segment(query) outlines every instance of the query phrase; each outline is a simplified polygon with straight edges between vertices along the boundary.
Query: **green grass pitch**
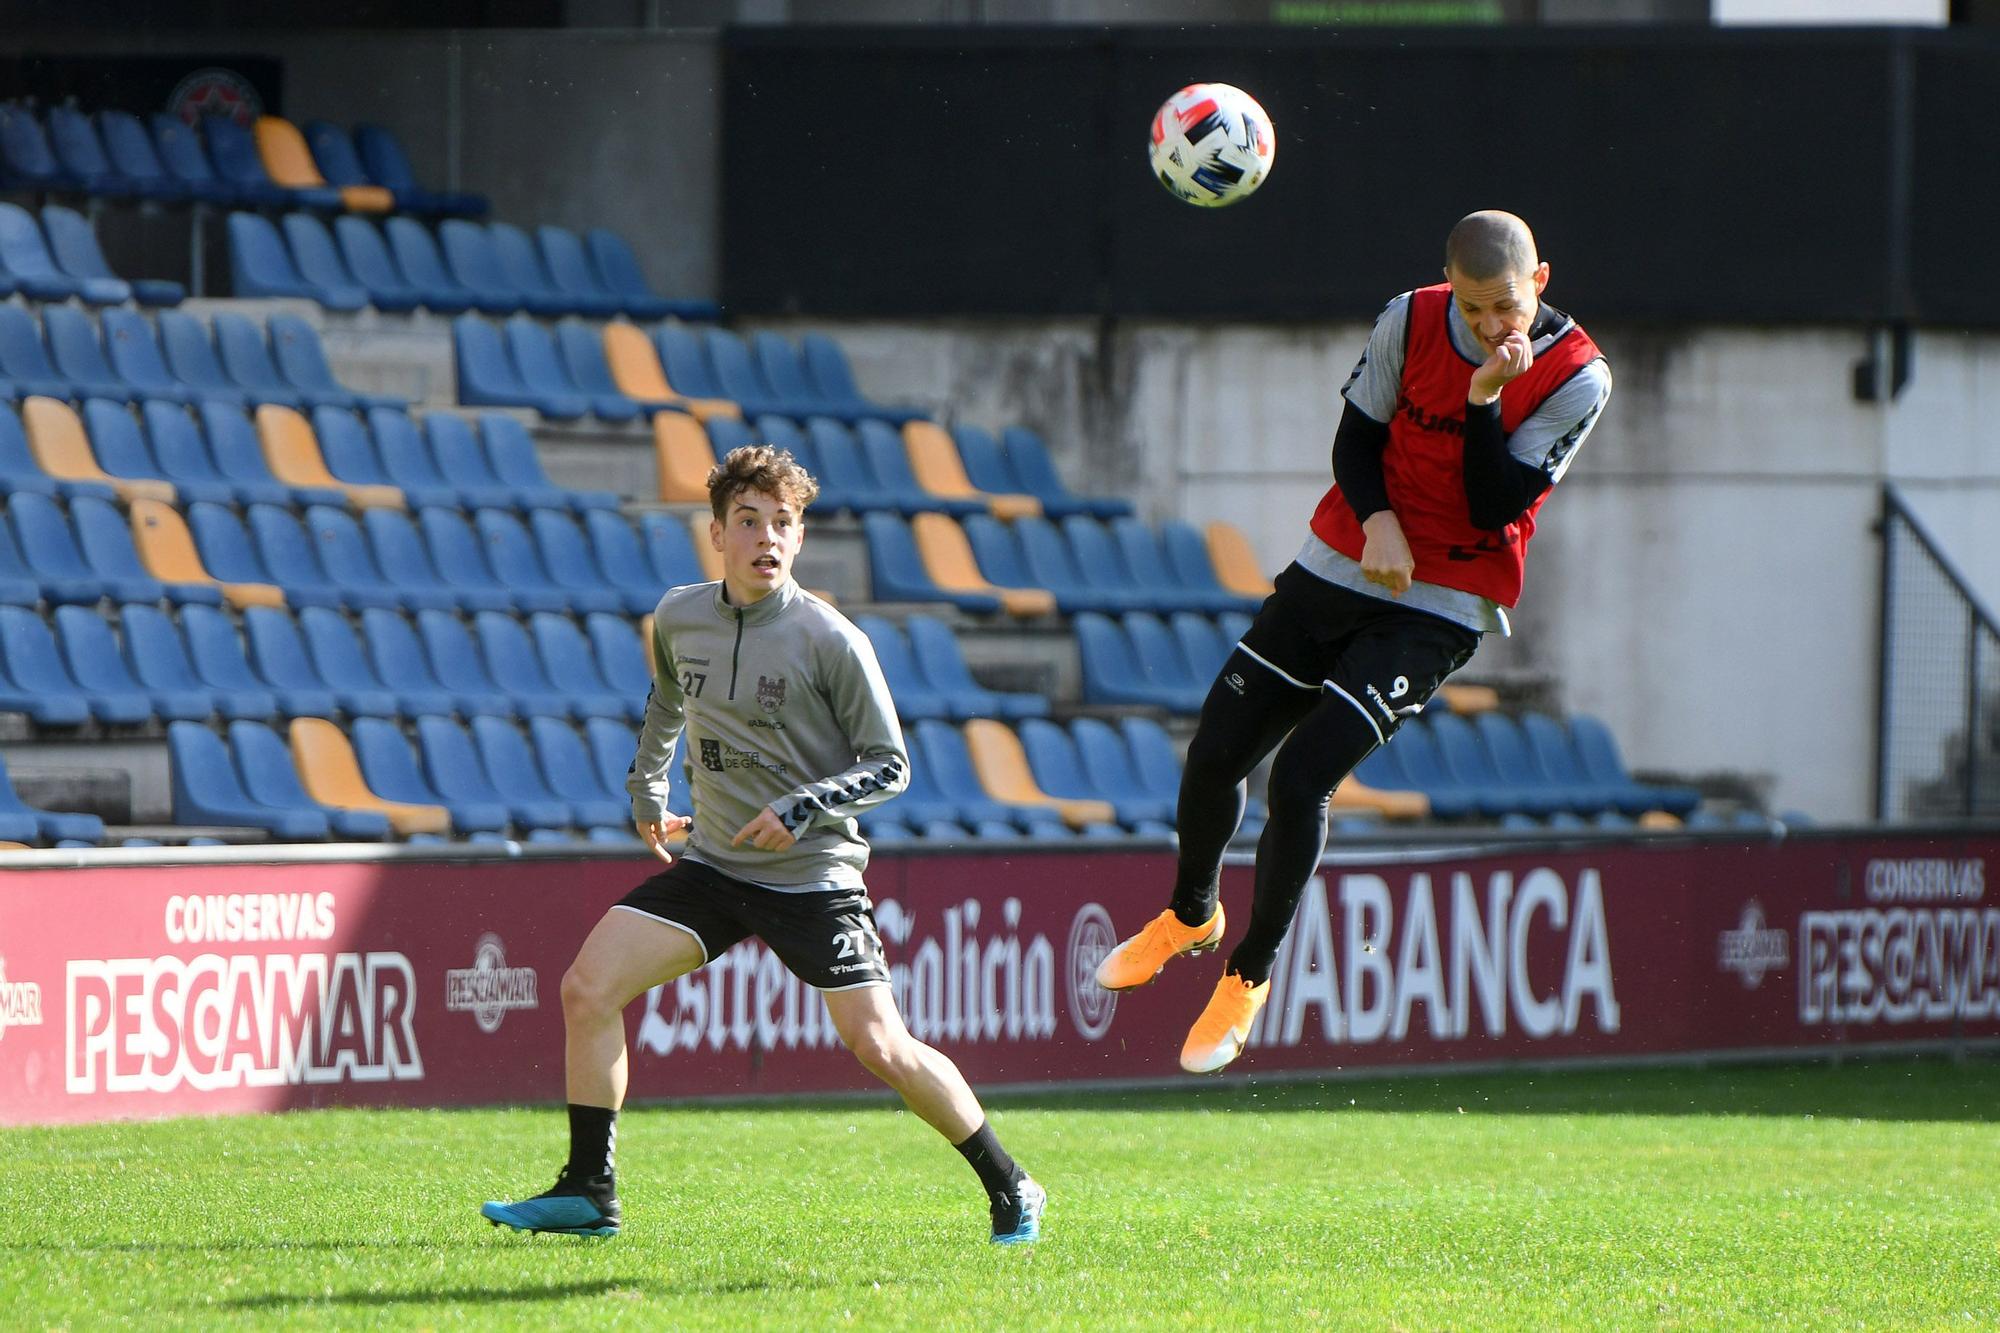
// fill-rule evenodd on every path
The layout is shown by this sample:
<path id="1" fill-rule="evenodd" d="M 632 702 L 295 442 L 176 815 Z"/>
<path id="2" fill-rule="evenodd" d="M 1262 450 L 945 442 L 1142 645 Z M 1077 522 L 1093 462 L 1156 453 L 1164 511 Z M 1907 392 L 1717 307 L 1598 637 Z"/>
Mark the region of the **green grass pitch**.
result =
<path id="1" fill-rule="evenodd" d="M 968 1168 L 914 1117 L 880 1101 L 633 1109 L 620 1122 L 624 1235 L 604 1241 L 514 1235 L 479 1219 L 479 1202 L 543 1189 L 559 1164 L 565 1128 L 559 1110 L 317 1113 L 0 1132 L 0 1328 L 157 1326 L 1213 1328 L 1990 1328 L 2000 1324 L 2000 1062 L 1931 1060 L 1478 1074 L 1304 1083 L 1191 1082 L 1182 1090 L 994 1098 L 1001 1137 L 1052 1193 L 1043 1243 L 1009 1251 L 986 1245 L 984 1201 Z"/>

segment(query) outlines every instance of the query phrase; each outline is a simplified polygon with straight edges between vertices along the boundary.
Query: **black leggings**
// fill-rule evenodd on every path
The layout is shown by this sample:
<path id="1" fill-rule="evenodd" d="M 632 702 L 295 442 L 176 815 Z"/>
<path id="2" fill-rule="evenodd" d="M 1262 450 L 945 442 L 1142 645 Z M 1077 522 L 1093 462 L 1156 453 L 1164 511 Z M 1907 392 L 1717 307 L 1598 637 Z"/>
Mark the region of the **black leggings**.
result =
<path id="1" fill-rule="evenodd" d="M 1230 956 L 1228 970 L 1255 984 L 1266 980 L 1306 884 L 1323 854 L 1327 831 L 1327 806 L 1334 789 L 1380 742 L 1376 725 L 1342 694 L 1297 686 L 1237 648 L 1205 699 L 1198 730 L 1186 757 L 1178 801 L 1179 863 L 1172 905 L 1180 921 L 1195 925 L 1212 917 L 1218 899 L 1221 856 L 1242 820 L 1246 778 L 1276 746 L 1268 787 L 1269 818 L 1258 843 L 1251 915 L 1247 931 Z"/>

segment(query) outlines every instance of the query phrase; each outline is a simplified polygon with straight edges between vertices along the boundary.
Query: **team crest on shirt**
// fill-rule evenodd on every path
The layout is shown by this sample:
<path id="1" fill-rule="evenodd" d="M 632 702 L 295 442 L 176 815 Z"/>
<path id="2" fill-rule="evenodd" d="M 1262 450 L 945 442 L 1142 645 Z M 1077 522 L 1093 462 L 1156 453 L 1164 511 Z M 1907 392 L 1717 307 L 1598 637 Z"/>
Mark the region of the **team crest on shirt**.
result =
<path id="1" fill-rule="evenodd" d="M 784 705 L 786 692 L 786 680 L 782 677 L 773 679 L 760 675 L 756 691 L 756 700 L 768 714 L 775 714 Z"/>

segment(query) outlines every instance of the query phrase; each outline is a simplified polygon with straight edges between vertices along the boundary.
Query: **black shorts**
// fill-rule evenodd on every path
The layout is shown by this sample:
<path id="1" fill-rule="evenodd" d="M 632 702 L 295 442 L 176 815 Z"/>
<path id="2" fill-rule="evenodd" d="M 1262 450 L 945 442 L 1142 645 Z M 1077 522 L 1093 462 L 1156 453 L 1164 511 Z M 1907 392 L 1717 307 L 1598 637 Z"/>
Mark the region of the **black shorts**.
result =
<path id="1" fill-rule="evenodd" d="M 1241 650 L 1296 688 L 1345 696 L 1372 724 L 1384 743 L 1406 717 L 1418 714 L 1445 679 L 1472 658 L 1481 634 L 1438 616 L 1344 588 L 1293 564 L 1276 575 L 1273 589 L 1242 641 Z"/>
<path id="2" fill-rule="evenodd" d="M 890 983 L 890 972 L 865 889 L 780 892 L 746 883 L 709 866 L 683 857 L 639 885 L 615 905 L 682 928 L 703 948 L 704 965 L 748 937 L 757 936 L 803 982 L 819 990 L 842 990 Z"/>

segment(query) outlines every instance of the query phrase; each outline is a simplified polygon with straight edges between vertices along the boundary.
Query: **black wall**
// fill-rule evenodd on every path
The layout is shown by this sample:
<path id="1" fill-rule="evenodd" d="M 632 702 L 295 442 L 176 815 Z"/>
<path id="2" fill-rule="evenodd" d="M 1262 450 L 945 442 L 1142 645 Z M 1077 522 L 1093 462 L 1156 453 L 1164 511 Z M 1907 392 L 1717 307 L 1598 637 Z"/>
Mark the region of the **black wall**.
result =
<path id="1" fill-rule="evenodd" d="M 1876 320 L 2000 325 L 2000 308 L 1969 238 L 2000 213 L 1991 134 L 2000 121 L 2000 40 L 1981 32 L 1644 30 L 1428 32 L 733 29 L 724 42 L 723 298 L 735 312 L 1212 315 L 1275 319 L 1367 317 L 1393 292 L 1437 278 L 1447 228 L 1472 208 L 1505 207 L 1528 218 L 1557 273 L 1552 298 L 1602 319 L 1749 322 Z M 1224 210 L 1176 202 L 1151 179 L 1143 149 L 1152 111 L 1174 88 L 1202 79 L 1239 83 L 1259 98 L 1278 126 L 1277 163 L 1257 196 Z"/>

